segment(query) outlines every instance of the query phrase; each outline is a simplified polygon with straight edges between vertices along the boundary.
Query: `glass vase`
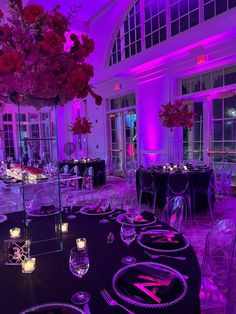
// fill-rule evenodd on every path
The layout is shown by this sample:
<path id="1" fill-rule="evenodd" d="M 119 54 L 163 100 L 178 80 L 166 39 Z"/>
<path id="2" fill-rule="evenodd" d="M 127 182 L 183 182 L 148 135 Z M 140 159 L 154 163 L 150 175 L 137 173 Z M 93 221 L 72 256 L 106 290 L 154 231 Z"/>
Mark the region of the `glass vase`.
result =
<path id="1" fill-rule="evenodd" d="M 39 109 L 18 104 L 18 117 L 19 159 L 21 175 L 21 196 L 23 207 L 25 234 L 26 240 L 30 240 L 31 255 L 35 256 L 57 251 L 63 250 L 61 223 L 62 223 L 60 193 L 60 181 L 58 165 L 58 148 L 57 125 L 57 109 L 56 105 Z M 13 167 L 12 171 L 18 171 L 19 165 L 15 163 L 15 168 Z"/>

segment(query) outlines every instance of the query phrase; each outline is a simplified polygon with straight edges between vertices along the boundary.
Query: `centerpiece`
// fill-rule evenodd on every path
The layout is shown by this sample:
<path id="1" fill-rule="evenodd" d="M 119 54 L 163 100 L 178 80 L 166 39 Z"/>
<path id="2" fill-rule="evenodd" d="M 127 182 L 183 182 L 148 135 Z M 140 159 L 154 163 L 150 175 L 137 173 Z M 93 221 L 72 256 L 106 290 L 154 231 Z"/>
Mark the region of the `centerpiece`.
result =
<path id="1" fill-rule="evenodd" d="M 78 137 L 78 151 L 82 151 L 83 155 L 87 154 L 87 143 L 86 145 L 87 139 L 87 134 L 91 133 L 91 130 L 92 124 L 86 117 L 82 117 L 80 118 L 76 118 L 76 119 L 71 125 L 69 129 L 69 130 L 73 135 L 77 135 Z M 84 156 L 82 157 L 86 157 L 88 156 Z"/>
<path id="2" fill-rule="evenodd" d="M 64 104 L 76 98 L 84 98 L 90 93 L 95 99 L 97 105 L 101 105 L 102 97 L 93 92 L 90 80 L 94 74 L 94 70 L 92 66 L 84 61 L 94 49 L 94 43 L 93 39 L 89 39 L 87 35 L 82 35 L 80 39 L 74 32 L 67 36 L 69 29 L 69 19 L 71 16 L 66 17 L 58 12 L 59 6 L 56 6 L 51 12 L 47 12 L 43 7 L 35 4 L 30 4 L 25 7 L 22 4 L 22 0 L 9 0 L 9 10 L 10 16 L 7 23 L 3 23 L 4 12 L 0 11 L 0 99 L 8 102 L 19 103 L 23 105 L 32 105 L 38 108 L 47 105 Z"/>
<path id="3" fill-rule="evenodd" d="M 90 81 L 94 74 L 93 66 L 85 61 L 94 50 L 94 41 L 86 35 L 79 36 L 69 31 L 70 20 L 77 11 L 73 7 L 66 17 L 59 12 L 59 6 L 55 6 L 49 13 L 43 6 L 31 3 L 23 7 L 22 0 L 8 0 L 8 12 L 0 11 L 0 102 L 7 103 L 14 103 L 18 105 L 19 143 L 21 154 L 29 149 L 30 145 L 38 148 L 31 161 L 37 164 L 46 164 L 45 169 L 58 166 L 58 152 L 56 106 L 68 103 L 74 99 L 86 98 L 89 93 L 94 98 L 96 105 L 100 105 L 103 98 L 95 93 Z M 23 155 L 20 160 L 22 176 L 22 195 L 25 223 L 25 237 L 31 241 L 31 250 L 36 255 L 62 250 L 60 184 L 59 171 L 53 171 L 54 176 L 38 177 L 38 171 L 36 180 L 28 180 L 28 174 L 32 176 L 32 169 L 26 168 L 23 164 Z M 34 128 L 32 127 L 29 138 L 25 138 L 21 131 L 24 129 L 21 123 L 21 109 L 27 105 L 31 106 L 28 114 L 39 117 Z M 34 232 L 34 222 L 36 222 L 38 232 Z M 51 110 L 45 111 L 45 106 L 51 106 Z M 43 159 L 43 155 L 48 157 Z M 36 218 L 40 216 L 40 221 Z"/>
<path id="4" fill-rule="evenodd" d="M 187 104 L 183 104 L 182 101 L 177 100 L 173 103 L 169 102 L 166 104 L 162 105 L 162 108 L 159 112 L 159 117 L 162 125 L 170 129 L 169 135 L 168 146 L 168 159 L 170 162 L 174 162 L 174 158 L 175 156 L 177 162 L 179 162 L 181 158 L 180 157 L 180 153 L 181 149 L 178 144 L 179 144 L 179 141 L 176 142 L 174 147 L 173 128 L 175 128 L 182 127 L 191 129 L 193 126 L 193 122 L 194 112 L 190 110 L 189 109 Z"/>

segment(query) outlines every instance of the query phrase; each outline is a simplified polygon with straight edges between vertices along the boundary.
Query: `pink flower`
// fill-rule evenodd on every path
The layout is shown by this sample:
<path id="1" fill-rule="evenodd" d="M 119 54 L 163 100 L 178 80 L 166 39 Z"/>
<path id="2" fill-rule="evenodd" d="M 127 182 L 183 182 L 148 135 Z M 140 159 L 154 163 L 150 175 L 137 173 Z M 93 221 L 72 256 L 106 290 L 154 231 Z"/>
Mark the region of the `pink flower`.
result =
<path id="1" fill-rule="evenodd" d="M 29 4 L 31 5 L 27 5 L 23 10 L 23 17 L 24 21 L 28 24 L 32 24 L 36 22 L 38 19 L 44 15 L 44 8 L 41 6 L 33 4 Z"/>

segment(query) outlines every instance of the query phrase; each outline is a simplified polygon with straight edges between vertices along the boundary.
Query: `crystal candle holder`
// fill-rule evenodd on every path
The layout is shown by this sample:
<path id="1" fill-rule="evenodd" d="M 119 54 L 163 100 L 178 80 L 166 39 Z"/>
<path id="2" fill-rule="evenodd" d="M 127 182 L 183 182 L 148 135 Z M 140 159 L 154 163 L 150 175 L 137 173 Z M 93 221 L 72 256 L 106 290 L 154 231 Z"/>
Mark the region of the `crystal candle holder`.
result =
<path id="1" fill-rule="evenodd" d="M 87 247 L 87 242 L 85 238 L 80 238 L 76 239 L 76 244 L 78 249 L 83 249 Z"/>
<path id="2" fill-rule="evenodd" d="M 10 236 L 10 238 L 15 239 L 20 237 L 21 235 L 21 229 L 19 228 L 13 228 L 9 230 Z"/>
<path id="3" fill-rule="evenodd" d="M 22 273 L 31 273 L 35 270 L 36 262 L 36 258 L 32 258 L 28 257 L 29 258 L 25 258 L 22 262 L 21 264 L 22 266 Z"/>

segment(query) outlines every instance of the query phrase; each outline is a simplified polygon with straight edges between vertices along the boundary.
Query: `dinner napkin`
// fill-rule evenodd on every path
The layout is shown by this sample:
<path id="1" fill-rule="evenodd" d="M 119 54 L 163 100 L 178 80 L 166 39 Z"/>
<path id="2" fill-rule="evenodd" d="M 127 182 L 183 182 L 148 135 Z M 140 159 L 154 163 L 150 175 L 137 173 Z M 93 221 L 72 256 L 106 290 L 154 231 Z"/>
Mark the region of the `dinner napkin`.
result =
<path id="1" fill-rule="evenodd" d="M 140 214 L 134 219 L 134 223 L 141 224 L 145 224 L 154 220 L 154 215 L 152 213 L 145 211 Z M 124 222 L 127 221 L 127 222 L 132 220 L 126 216 L 124 218 Z"/>
<path id="2" fill-rule="evenodd" d="M 172 250 L 180 248 L 184 246 L 185 242 L 183 236 L 180 234 L 173 233 L 172 231 L 162 232 L 159 233 L 155 231 L 153 231 L 142 235 L 142 243 L 147 246 L 153 248 L 163 250 Z"/>

